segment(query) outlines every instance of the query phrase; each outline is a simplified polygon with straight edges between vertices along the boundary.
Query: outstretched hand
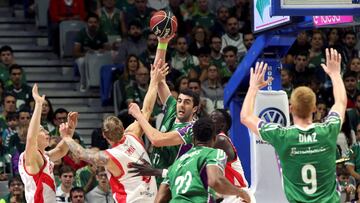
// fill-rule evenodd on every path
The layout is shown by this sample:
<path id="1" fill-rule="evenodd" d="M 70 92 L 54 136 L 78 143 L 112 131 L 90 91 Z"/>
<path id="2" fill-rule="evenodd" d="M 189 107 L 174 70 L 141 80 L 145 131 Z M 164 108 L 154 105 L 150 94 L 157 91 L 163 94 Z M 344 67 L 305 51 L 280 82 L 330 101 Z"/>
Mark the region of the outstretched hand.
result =
<path id="1" fill-rule="evenodd" d="M 169 68 L 168 64 L 163 62 L 162 59 L 159 59 L 156 64 L 152 65 L 151 66 L 151 80 L 153 80 L 155 82 L 159 82 L 163 80 L 165 80 L 166 76 L 169 72 Z"/>
<path id="2" fill-rule="evenodd" d="M 176 33 L 174 33 L 168 37 L 164 38 L 162 38 L 158 37 L 159 44 L 160 43 L 169 43 L 176 35 Z"/>
<path id="3" fill-rule="evenodd" d="M 265 75 L 267 68 L 267 63 L 261 62 L 262 63 L 257 62 L 254 71 L 254 68 L 251 68 L 250 71 L 250 86 L 249 88 L 253 87 L 254 88 L 260 89 L 268 85 L 273 79 L 272 77 L 268 77 L 268 78 L 265 82 Z"/>
<path id="4" fill-rule="evenodd" d="M 67 121 L 69 128 L 70 131 L 71 129 L 71 133 L 74 134 L 75 130 L 76 126 L 77 128 L 78 120 L 78 114 L 79 116 L 78 112 L 70 112 L 68 115 Z"/>
<path id="5" fill-rule="evenodd" d="M 138 105 L 139 104 L 134 103 L 130 103 L 128 107 L 128 113 L 134 117 L 136 119 L 142 114 L 140 109 Z"/>
<path id="6" fill-rule="evenodd" d="M 326 66 L 325 64 L 321 64 L 321 65 L 324 70 L 328 75 L 339 74 L 340 74 L 341 70 L 341 54 L 338 53 L 336 49 L 330 48 L 326 48 L 325 52 L 326 54 Z"/>
<path id="7" fill-rule="evenodd" d="M 45 100 L 45 95 L 40 96 L 38 92 L 38 88 L 37 84 L 34 84 L 32 90 L 32 94 L 34 99 L 36 103 L 40 103 L 42 104 Z"/>
<path id="8" fill-rule="evenodd" d="M 141 159 L 141 160 L 143 164 L 139 164 L 134 162 L 129 163 L 128 167 L 133 169 L 127 172 L 132 173 L 136 176 L 161 176 L 162 174 L 162 169 L 157 169 L 153 167 L 152 167 L 150 163 L 143 159 Z"/>

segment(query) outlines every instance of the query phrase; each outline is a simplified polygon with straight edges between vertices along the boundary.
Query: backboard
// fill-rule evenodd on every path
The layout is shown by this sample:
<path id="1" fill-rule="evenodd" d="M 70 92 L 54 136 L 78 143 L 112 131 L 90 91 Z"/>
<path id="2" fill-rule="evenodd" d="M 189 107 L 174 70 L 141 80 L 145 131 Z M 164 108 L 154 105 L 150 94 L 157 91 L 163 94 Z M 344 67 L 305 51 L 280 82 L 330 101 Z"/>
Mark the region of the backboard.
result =
<path id="1" fill-rule="evenodd" d="M 271 16 L 281 16 L 285 15 L 294 16 L 302 16 L 337 15 L 360 15 L 360 0 L 271 0 Z"/>

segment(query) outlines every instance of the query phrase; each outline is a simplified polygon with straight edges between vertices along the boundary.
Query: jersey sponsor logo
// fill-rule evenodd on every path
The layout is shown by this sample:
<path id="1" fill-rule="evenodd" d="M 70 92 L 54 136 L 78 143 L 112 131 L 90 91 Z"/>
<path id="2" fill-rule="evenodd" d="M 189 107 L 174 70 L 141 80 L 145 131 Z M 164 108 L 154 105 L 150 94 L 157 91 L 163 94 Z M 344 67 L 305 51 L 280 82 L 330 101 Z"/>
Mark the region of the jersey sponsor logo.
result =
<path id="1" fill-rule="evenodd" d="M 267 108 L 260 112 L 259 116 L 261 119 L 271 123 L 277 123 L 283 126 L 286 126 L 286 119 L 285 115 L 280 109 L 272 107 L 268 108 Z"/>

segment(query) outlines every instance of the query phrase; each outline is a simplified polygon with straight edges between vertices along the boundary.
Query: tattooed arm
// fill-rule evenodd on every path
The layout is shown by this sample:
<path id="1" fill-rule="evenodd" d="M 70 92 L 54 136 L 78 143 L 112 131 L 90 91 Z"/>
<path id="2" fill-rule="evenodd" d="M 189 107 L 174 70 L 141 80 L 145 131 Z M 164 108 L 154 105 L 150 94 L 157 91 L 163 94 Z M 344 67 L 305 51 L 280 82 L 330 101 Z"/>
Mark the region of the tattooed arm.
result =
<path id="1" fill-rule="evenodd" d="M 63 138 L 64 142 L 65 141 L 68 146 L 70 151 L 76 156 L 82 160 L 96 165 L 99 166 L 105 166 L 109 163 L 110 159 L 109 158 L 104 152 L 104 151 L 95 152 L 94 150 L 88 149 L 84 149 L 81 145 L 76 142 L 71 138 L 67 137 Z"/>

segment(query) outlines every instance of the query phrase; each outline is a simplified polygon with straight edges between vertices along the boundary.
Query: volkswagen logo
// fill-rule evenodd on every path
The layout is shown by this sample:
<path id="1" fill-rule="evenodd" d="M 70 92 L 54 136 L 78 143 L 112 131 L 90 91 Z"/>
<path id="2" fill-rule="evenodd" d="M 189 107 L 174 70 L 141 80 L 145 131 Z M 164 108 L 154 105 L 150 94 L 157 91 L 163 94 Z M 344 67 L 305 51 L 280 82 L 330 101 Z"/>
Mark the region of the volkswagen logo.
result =
<path id="1" fill-rule="evenodd" d="M 285 115 L 282 111 L 277 108 L 276 108 L 270 107 L 272 108 L 267 108 L 260 112 L 259 117 L 263 120 L 273 123 L 277 123 L 283 126 L 286 126 L 286 119 Z"/>

